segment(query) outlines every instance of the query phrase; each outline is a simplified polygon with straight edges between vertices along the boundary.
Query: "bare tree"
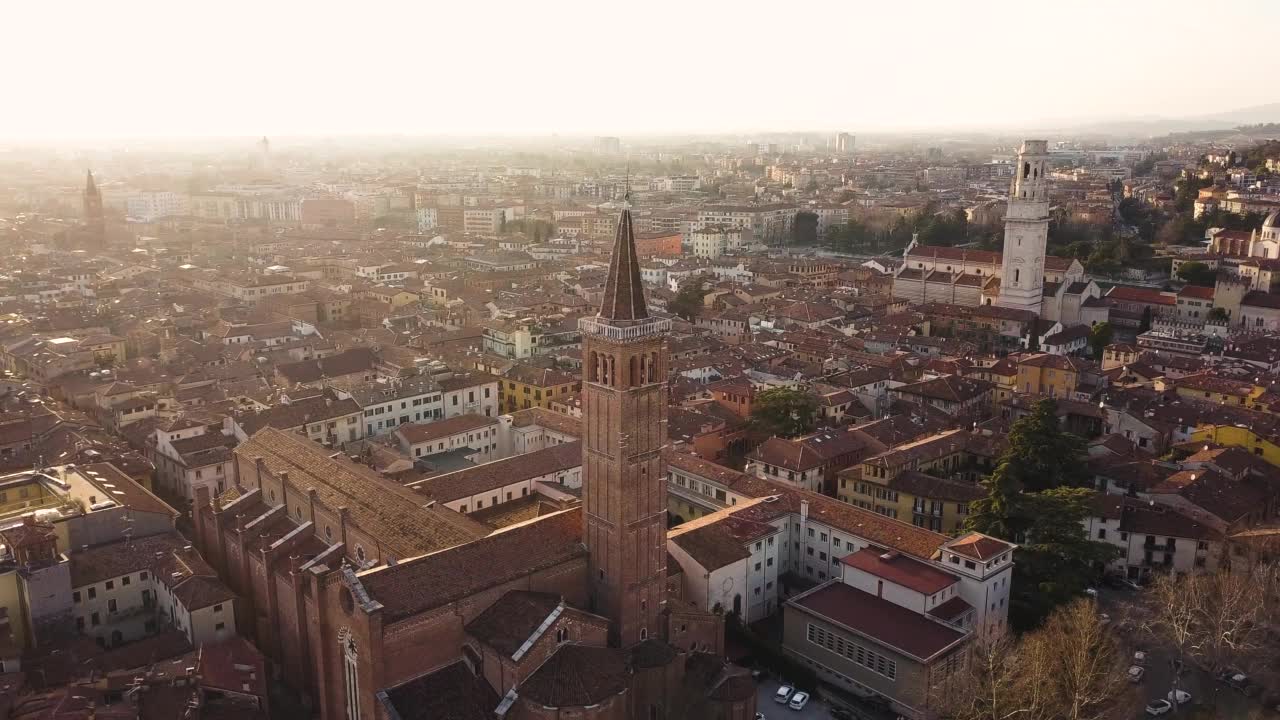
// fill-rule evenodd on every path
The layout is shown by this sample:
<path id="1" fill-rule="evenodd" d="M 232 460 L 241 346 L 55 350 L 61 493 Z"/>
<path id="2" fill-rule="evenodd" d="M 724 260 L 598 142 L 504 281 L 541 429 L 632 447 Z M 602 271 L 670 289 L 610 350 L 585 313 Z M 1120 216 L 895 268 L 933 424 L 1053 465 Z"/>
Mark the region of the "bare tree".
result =
<path id="1" fill-rule="evenodd" d="M 1041 629 L 1024 638 L 1024 654 L 1042 683 L 1048 686 L 1054 709 L 1053 715 L 1068 720 L 1096 720 L 1114 715 L 1117 704 L 1130 694 L 1126 674 L 1127 664 L 1114 633 L 1101 619 L 1094 602 L 1088 599 L 1078 599 L 1056 611 Z"/>
<path id="2" fill-rule="evenodd" d="M 1093 600 L 1081 599 L 1057 609 L 1040 629 L 1018 638 L 1007 637 L 988 642 L 976 641 L 970 649 L 967 666 L 933 689 L 933 705 L 940 715 L 951 720 L 1096 720 L 1123 715 L 1137 701 L 1128 686 L 1124 656 L 1113 634 L 1100 618 Z"/>
<path id="3" fill-rule="evenodd" d="M 1193 661 L 1213 673 L 1230 668 L 1253 666 L 1261 670 L 1275 666 L 1280 660 L 1280 651 L 1270 636 L 1280 630 L 1280 567 L 1269 562 L 1251 565 L 1241 564 L 1215 572 L 1180 576 L 1169 574 L 1159 576 L 1140 601 L 1135 615 L 1145 618 L 1138 627 L 1142 633 L 1171 652 L 1181 666 Z M 1178 690 L 1178 673 L 1173 674 L 1173 692 Z"/>
<path id="4" fill-rule="evenodd" d="M 931 706 L 943 717 L 953 720 L 1039 720 L 1045 717 L 1042 704 L 1042 688 L 1037 688 L 1029 682 L 1027 669 L 1023 665 L 1020 644 L 1009 635 L 993 639 L 977 638 L 967 650 L 967 661 L 963 669 L 952 674 L 932 688 Z"/>

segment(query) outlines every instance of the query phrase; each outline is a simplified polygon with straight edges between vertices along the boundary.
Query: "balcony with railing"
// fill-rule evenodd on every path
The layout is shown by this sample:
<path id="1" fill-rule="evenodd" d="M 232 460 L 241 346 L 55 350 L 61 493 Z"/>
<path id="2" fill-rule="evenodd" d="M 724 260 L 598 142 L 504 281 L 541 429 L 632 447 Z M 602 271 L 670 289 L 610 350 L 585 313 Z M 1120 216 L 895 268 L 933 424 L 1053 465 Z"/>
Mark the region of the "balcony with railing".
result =
<path id="1" fill-rule="evenodd" d="M 666 319 L 649 319 L 633 325 L 617 326 L 595 317 L 585 317 L 579 319 L 579 328 L 582 333 L 593 335 L 617 342 L 625 342 L 645 339 L 669 331 L 672 325 L 671 321 Z"/>

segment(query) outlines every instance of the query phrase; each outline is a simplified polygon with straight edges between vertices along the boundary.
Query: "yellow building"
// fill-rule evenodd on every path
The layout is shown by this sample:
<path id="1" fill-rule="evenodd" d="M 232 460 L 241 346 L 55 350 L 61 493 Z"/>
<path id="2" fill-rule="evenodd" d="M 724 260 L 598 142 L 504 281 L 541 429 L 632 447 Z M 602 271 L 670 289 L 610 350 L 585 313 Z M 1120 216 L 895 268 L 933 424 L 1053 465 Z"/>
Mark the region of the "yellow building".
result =
<path id="1" fill-rule="evenodd" d="M 359 292 L 358 297 L 369 299 L 394 308 L 398 308 L 418 302 L 420 298 L 418 293 L 400 288 L 378 286 Z"/>
<path id="2" fill-rule="evenodd" d="M 96 362 L 104 363 L 111 362 L 121 364 L 126 360 L 127 344 L 126 338 L 105 334 L 97 334 L 84 337 L 79 340 L 79 349 L 91 351 Z"/>
<path id="3" fill-rule="evenodd" d="M 1043 353 L 1030 356 L 1021 360 L 1018 364 L 1017 391 L 1022 393 L 1043 395 L 1056 398 L 1066 398 L 1071 396 L 1078 387 L 1086 362 L 1077 358 Z"/>
<path id="4" fill-rule="evenodd" d="M 1019 370 L 1015 361 L 1006 357 L 988 365 L 980 365 L 964 372 L 964 376 L 975 378 L 989 382 L 993 384 L 993 400 L 994 408 L 998 409 L 1001 403 L 1014 395 L 1017 391 Z"/>
<path id="5" fill-rule="evenodd" d="M 838 474 L 837 499 L 895 519 L 940 532 L 959 533 L 968 517 L 968 504 L 986 495 L 976 483 L 952 479 L 958 473 L 964 471 L 970 460 L 965 448 L 970 438 L 965 430 L 951 430 L 900 446 L 872 457 Z"/>
<path id="6" fill-rule="evenodd" d="M 1218 425 L 1206 424 L 1198 427 L 1190 433 L 1191 441 L 1217 444 L 1221 446 L 1242 448 L 1260 456 L 1271 465 L 1280 467 L 1280 446 L 1277 442 L 1280 437 L 1268 431 L 1272 428 L 1252 428 L 1235 425 Z"/>
<path id="7" fill-rule="evenodd" d="M 1178 396 L 1189 399 L 1259 410 L 1266 412 L 1277 399 L 1274 395 L 1268 396 L 1268 389 L 1251 381 L 1219 376 L 1206 372 L 1183 376 L 1175 380 L 1156 382 L 1156 390 L 1165 390 L 1169 385 L 1173 387 Z"/>
<path id="8" fill-rule="evenodd" d="M 507 413 L 534 407 L 550 409 L 552 400 L 566 396 L 580 389 L 580 378 L 576 375 L 549 368 L 537 368 L 522 364 L 518 364 L 506 372 L 500 379 L 500 412 Z"/>

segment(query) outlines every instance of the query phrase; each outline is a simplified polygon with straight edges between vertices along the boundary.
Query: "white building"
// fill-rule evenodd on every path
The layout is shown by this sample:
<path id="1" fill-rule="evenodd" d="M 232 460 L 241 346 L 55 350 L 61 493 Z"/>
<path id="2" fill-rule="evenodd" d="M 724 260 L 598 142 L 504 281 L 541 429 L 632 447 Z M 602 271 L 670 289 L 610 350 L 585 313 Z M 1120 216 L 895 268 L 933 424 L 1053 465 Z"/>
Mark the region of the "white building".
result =
<path id="1" fill-rule="evenodd" d="M 415 460 L 445 453 L 458 452 L 474 463 L 487 462 L 498 458 L 498 422 L 497 418 L 474 415 L 462 415 L 448 419 L 430 423 L 408 424 L 397 427 L 394 435 L 402 451 Z"/>
<path id="2" fill-rule="evenodd" d="M 1046 174 L 1048 162 L 1047 142 L 1042 140 L 1026 140 L 1020 149 L 1006 214 L 1000 290 L 996 305 L 1040 313 L 1043 300 L 1044 275 L 1050 207 Z"/>
<path id="3" fill-rule="evenodd" d="M 137 194 L 128 198 L 126 212 L 129 220 L 137 222 L 152 222 L 161 218 L 185 215 L 189 214 L 189 200 L 187 195 L 167 191 L 155 192 L 148 191 Z"/>
<path id="4" fill-rule="evenodd" d="M 119 541 L 82 550 L 70 555 L 72 611 L 77 631 L 94 638 L 102 647 L 115 647 L 171 628 L 183 633 L 194 646 L 222 641 L 236 635 L 236 597 L 185 539 L 174 532 L 131 540 Z"/>
<path id="5" fill-rule="evenodd" d="M 690 240 L 693 256 L 712 259 L 737 252 L 744 246 L 744 232 L 750 237 L 750 230 L 739 226 L 708 225 L 691 233 Z"/>
<path id="6" fill-rule="evenodd" d="M 751 205 L 708 205 L 699 210 L 697 224 L 699 228 L 714 225 L 730 226 L 751 229 L 753 240 L 776 244 L 787 237 L 798 209 L 795 204 L 781 204 Z"/>

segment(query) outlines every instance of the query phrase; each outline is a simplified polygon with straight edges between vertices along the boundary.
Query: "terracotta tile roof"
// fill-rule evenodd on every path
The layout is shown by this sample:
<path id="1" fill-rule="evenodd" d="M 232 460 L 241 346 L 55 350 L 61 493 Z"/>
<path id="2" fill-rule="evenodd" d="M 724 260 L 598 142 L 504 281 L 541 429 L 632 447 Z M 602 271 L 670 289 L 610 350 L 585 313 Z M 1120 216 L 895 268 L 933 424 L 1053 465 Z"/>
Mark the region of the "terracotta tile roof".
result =
<path id="1" fill-rule="evenodd" d="M 377 362 L 377 356 L 371 348 L 357 347 L 324 358 L 281 364 L 276 367 L 276 372 L 291 383 L 310 383 L 326 378 L 334 378 L 373 370 Z"/>
<path id="2" fill-rule="evenodd" d="M 969 440 L 969 432 L 964 430 L 949 430 L 894 447 L 887 451 L 866 459 L 863 463 L 874 466 L 891 468 L 914 462 L 926 462 L 949 455 L 963 449 Z"/>
<path id="3" fill-rule="evenodd" d="M 395 434 L 411 445 L 428 442 L 462 433 L 470 432 L 490 427 L 495 427 L 499 424 L 497 419 L 476 414 L 465 414 L 450 418 L 427 423 L 415 423 L 403 424 L 397 427 Z"/>
<path id="4" fill-rule="evenodd" d="M 958 595 L 949 599 L 941 604 L 932 608 L 927 612 L 931 615 L 948 622 L 953 621 L 973 609 L 971 605 Z"/>
<path id="5" fill-rule="evenodd" d="M 400 562 L 393 566 L 376 568 L 359 574 L 359 579 L 372 599 L 382 604 L 386 621 L 394 622 L 475 594 L 523 576 L 586 556 L 586 550 L 582 542 L 582 521 L 580 507 L 539 518 L 498 531 L 484 538 Z"/>
<path id="6" fill-rule="evenodd" d="M 929 619 L 908 609 L 835 580 L 792 599 L 787 604 L 843 626 L 854 632 L 923 662 L 927 662 L 959 644 L 966 637 L 964 633 Z"/>
<path id="7" fill-rule="evenodd" d="M 136 511 L 172 515 L 176 516 L 178 512 L 154 494 L 138 483 L 110 462 L 84 464 L 77 467 L 77 471 L 98 486 L 118 504 Z M 111 483 L 109 488 L 105 483 Z"/>
<path id="8" fill-rule="evenodd" d="M 516 653 L 531 637 L 556 609 L 562 607 L 562 598 L 559 594 L 527 591 L 512 591 L 505 594 L 464 627 L 467 633 L 508 657 Z"/>
<path id="9" fill-rule="evenodd" d="M 534 387 L 549 388 L 575 383 L 580 380 L 580 376 L 552 368 L 541 368 L 522 363 L 514 364 L 501 378 L 508 380 Z"/>
<path id="10" fill-rule="evenodd" d="M 304 488 L 315 488 L 319 500 L 329 509 L 347 507 L 351 521 L 375 538 L 381 547 L 398 558 L 412 557 L 467 542 L 487 534 L 488 529 L 452 511 L 422 508 L 422 495 L 380 476 L 370 469 L 341 457 L 331 458 L 327 449 L 297 434 L 267 427 L 236 448 L 236 454 L 251 464 L 258 455 L 262 457 L 268 471 L 275 475 L 287 472 L 293 485 Z"/>
<path id="11" fill-rule="evenodd" d="M 501 699 L 490 687 L 484 676 L 473 673 L 465 663 L 458 661 L 439 669 L 378 693 L 379 700 L 388 716 L 392 710 L 400 720 L 492 720 Z"/>
<path id="12" fill-rule="evenodd" d="M 920 498 L 962 503 L 972 502 L 985 496 L 986 492 L 979 486 L 961 481 L 940 478 L 914 470 L 904 470 L 888 482 L 888 487 L 893 490 L 910 494 Z"/>
<path id="13" fill-rule="evenodd" d="M 967 378 L 955 375 L 948 375 L 930 380 L 904 385 L 893 390 L 898 393 L 951 402 L 964 402 L 972 400 L 990 392 L 994 386 L 990 383 L 976 378 Z"/>
<path id="14" fill-rule="evenodd" d="M 110 579 L 147 570 L 177 598 L 187 610 L 193 610 L 232 600 L 235 596 L 217 576 L 215 572 L 190 546 L 186 539 L 175 532 L 145 537 L 130 541 L 120 541 L 89 548 L 70 555 L 71 587 L 82 587 Z"/>
<path id="15" fill-rule="evenodd" d="M 1105 296 L 1107 299 L 1156 305 L 1164 305 L 1171 306 L 1176 305 L 1176 296 L 1172 293 L 1167 293 L 1154 289 L 1123 286 L 1118 285 L 1113 287 Z"/>
<path id="16" fill-rule="evenodd" d="M 32 514 L 23 517 L 21 523 L 0 531 L 0 536 L 9 547 L 19 549 L 52 541 L 56 541 L 56 533 L 53 523 L 37 522 Z"/>
<path id="17" fill-rule="evenodd" d="M 569 415 L 538 407 L 534 407 L 510 413 L 512 427 L 519 428 L 534 426 L 541 426 L 560 433 L 577 437 L 582 437 L 582 421 Z"/>
<path id="18" fill-rule="evenodd" d="M 1194 285 L 1187 285 L 1177 292 L 1179 297 L 1187 297 L 1202 300 L 1212 300 L 1214 297 L 1215 289 L 1211 287 L 1207 287 Z"/>
<path id="19" fill-rule="evenodd" d="M 441 503 L 446 503 L 533 478 L 570 470 L 581 466 L 583 449 L 580 441 L 555 445 L 539 450 L 428 478 L 410 485 Z"/>
<path id="20" fill-rule="evenodd" d="M 555 708 L 584 707 L 599 704 L 626 691 L 631 673 L 624 651 L 612 648 L 565 644 L 521 684 L 518 691 L 521 697 L 546 707 Z"/>
<path id="21" fill-rule="evenodd" d="M 694 521 L 668 531 L 668 539 L 690 555 L 702 568 L 709 571 L 721 568 L 750 556 L 745 546 L 755 540 L 777 532 L 776 528 L 770 524 L 732 515 L 726 515 L 705 523 Z"/>
<path id="22" fill-rule="evenodd" d="M 338 399 L 329 390 L 323 393 L 294 400 L 287 404 L 281 403 L 259 412 L 237 415 L 235 419 L 246 434 L 251 435 L 266 427 L 290 430 L 302 427 L 310 423 L 320 423 L 345 416 L 360 413 L 361 409 L 354 399 Z"/>
<path id="23" fill-rule="evenodd" d="M 777 492 L 775 486 L 753 475 L 745 473 L 711 462 L 688 453 L 680 452 L 667 448 L 662 453 L 668 467 L 679 469 L 691 474 L 719 483 L 731 491 L 749 497 L 763 497 Z"/>
<path id="24" fill-rule="evenodd" d="M 958 578 L 935 567 L 912 558 L 895 552 L 887 552 L 882 549 L 869 547 L 847 555 L 840 559 L 841 564 L 897 584 L 925 595 L 932 595 L 958 582 Z"/>
<path id="25" fill-rule="evenodd" d="M 963 536 L 948 543 L 947 548 L 956 553 L 981 561 L 986 561 L 1012 549 L 1013 545 L 989 536 L 974 532 L 970 532 Z"/>

